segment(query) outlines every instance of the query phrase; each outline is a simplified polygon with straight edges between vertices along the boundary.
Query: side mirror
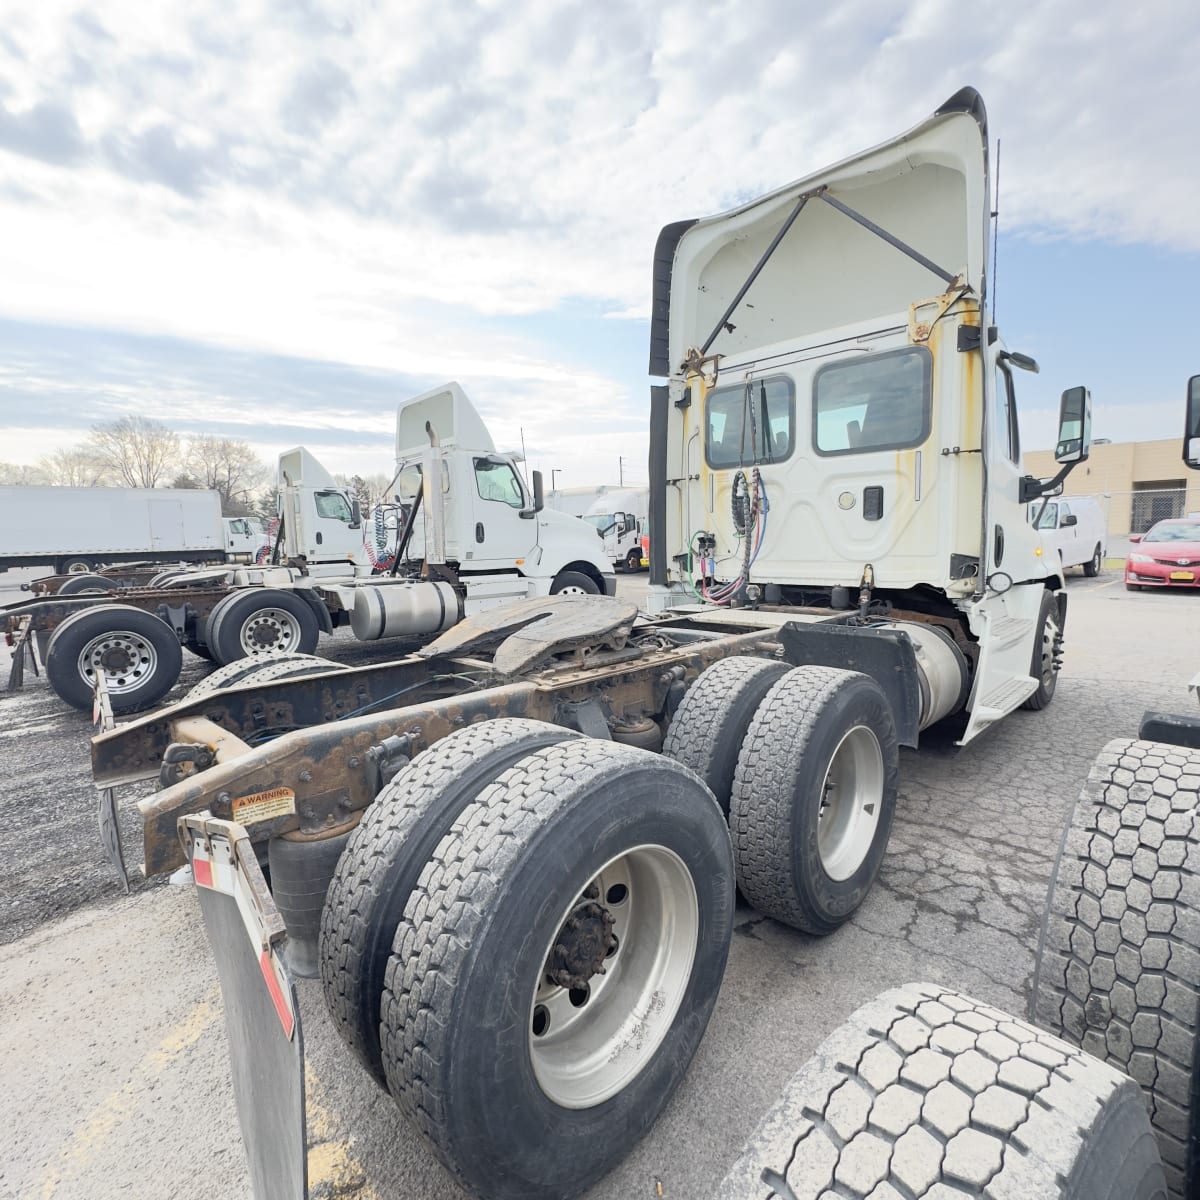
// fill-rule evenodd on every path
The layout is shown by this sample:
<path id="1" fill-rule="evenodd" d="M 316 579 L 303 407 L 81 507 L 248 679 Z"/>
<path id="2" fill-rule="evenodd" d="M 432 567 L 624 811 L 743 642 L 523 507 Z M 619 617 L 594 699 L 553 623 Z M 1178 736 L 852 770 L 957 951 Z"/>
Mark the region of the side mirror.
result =
<path id="1" fill-rule="evenodd" d="M 1200 375 L 1190 377 L 1188 384 L 1185 433 L 1183 451 L 1183 460 L 1189 469 L 1200 469 Z"/>
<path id="2" fill-rule="evenodd" d="M 1140 534 L 1130 534 L 1128 540 L 1132 543 L 1138 543 L 1142 541 L 1143 535 L 1139 533 Z"/>
<path id="3" fill-rule="evenodd" d="M 1059 464 L 1076 464 L 1084 461 L 1089 457 L 1091 442 L 1091 397 L 1087 388 L 1080 386 L 1065 390 L 1061 397 L 1058 435 L 1054 458 Z"/>
<path id="4" fill-rule="evenodd" d="M 359 500 L 353 499 L 351 502 L 351 519 L 349 529 L 357 529 L 361 528 L 361 508 Z"/>
<path id="5" fill-rule="evenodd" d="M 1067 514 L 1062 518 L 1061 525 L 1063 527 L 1069 527 L 1076 526 L 1078 522 L 1078 517 L 1074 514 Z"/>
<path id="6" fill-rule="evenodd" d="M 519 516 L 525 519 L 532 519 L 535 515 L 543 510 L 545 506 L 543 477 L 541 471 L 532 471 L 533 508 L 520 510 Z"/>

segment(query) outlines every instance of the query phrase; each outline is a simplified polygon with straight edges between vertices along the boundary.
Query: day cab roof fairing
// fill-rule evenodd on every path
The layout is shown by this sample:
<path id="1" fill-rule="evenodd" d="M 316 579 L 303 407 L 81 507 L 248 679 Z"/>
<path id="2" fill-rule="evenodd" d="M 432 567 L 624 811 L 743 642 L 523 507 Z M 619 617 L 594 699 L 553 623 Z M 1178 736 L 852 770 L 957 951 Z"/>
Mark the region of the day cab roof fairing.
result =
<path id="1" fill-rule="evenodd" d="M 870 324 L 873 319 L 906 313 L 910 305 L 955 285 L 968 287 L 984 305 L 989 234 L 989 200 L 986 115 L 982 99 L 973 88 L 963 88 L 922 123 L 898 137 L 719 216 L 667 225 L 660 234 L 655 255 L 650 374 L 664 376 L 679 372 L 691 349 L 743 360 L 760 347 L 812 343 L 823 331 Z M 758 266 L 761 271 L 723 326 L 720 321 Z"/>

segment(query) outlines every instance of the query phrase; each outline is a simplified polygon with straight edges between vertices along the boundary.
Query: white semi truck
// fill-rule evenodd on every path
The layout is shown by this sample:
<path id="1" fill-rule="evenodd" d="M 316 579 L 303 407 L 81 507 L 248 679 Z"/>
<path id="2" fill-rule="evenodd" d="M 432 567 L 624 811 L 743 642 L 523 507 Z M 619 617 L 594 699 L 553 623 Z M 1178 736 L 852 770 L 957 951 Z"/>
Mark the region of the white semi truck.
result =
<path id="1" fill-rule="evenodd" d="M 244 518 L 222 518 L 219 493 L 193 489 L 23 486 L 0 488 L 0 572 L 20 567 L 45 566 L 62 575 L 91 572 L 101 565 L 134 562 L 180 563 L 251 562 L 262 544 L 257 523 Z"/>
<path id="2" fill-rule="evenodd" d="M 97 678 L 103 676 L 114 712 L 137 712 L 159 702 L 179 677 L 182 646 L 227 667 L 241 659 L 290 653 L 313 654 L 321 635 L 348 625 L 358 640 L 432 637 L 471 615 L 523 598 L 568 594 L 614 595 L 616 579 L 594 530 L 572 517 L 544 509 L 539 472 L 528 486 L 513 455 L 496 452 L 489 433 L 458 383 L 451 383 L 400 404 L 397 416 L 397 503 L 383 537 L 368 555 L 359 505 L 303 447 L 281 454 L 279 466 L 281 522 L 268 563 L 241 567 L 165 572 L 142 587 L 105 592 L 105 580 L 88 575 L 86 589 L 11 605 L 5 611 L 8 643 L 16 649 L 9 688 L 21 685 L 25 648 L 39 645 L 50 684 L 62 699 L 81 709 L 91 708 Z"/>
<path id="3" fill-rule="evenodd" d="M 319 972 L 335 1030 L 470 1194 L 490 1200 L 561 1199 L 592 1185 L 654 1121 L 678 1085 L 712 1014 L 732 935 L 735 886 L 762 914 L 818 936 L 835 932 L 867 896 L 886 849 L 897 792 L 899 750 L 942 721 L 967 742 L 1020 707 L 1043 709 L 1054 695 L 1066 615 L 1065 583 L 1024 513 L 1089 455 L 1091 398 L 1082 386 L 1062 393 L 1055 480 L 1027 476 L 1017 442 L 1015 371 L 1036 365 L 1005 347 L 987 314 L 990 194 L 986 116 L 978 93 L 965 88 L 910 133 L 721 216 L 666 226 L 655 250 L 650 372 L 669 381 L 652 389 L 650 440 L 651 599 L 657 618 L 613 597 L 568 595 L 523 601 L 469 618 L 411 656 L 373 666 L 280 679 L 263 674 L 127 723 L 92 740 L 92 772 L 112 829 L 111 788 L 150 777 L 158 790 L 141 801 L 144 870 L 153 875 L 191 863 L 226 993 L 235 1087 L 255 1191 L 261 1197 L 305 1194 L 304 1058 L 292 971 Z M 447 485 L 434 456 L 421 461 L 426 518 Z M 286 723 L 263 729 L 263 713 L 287 713 Z M 442 560 L 434 522 L 430 569 Z"/>
<path id="4" fill-rule="evenodd" d="M 615 566 L 633 574 L 641 570 L 642 558 L 642 538 L 648 513 L 649 489 L 609 489 L 605 488 L 583 515 L 583 520 L 595 528 L 603 540 L 606 554 Z"/>

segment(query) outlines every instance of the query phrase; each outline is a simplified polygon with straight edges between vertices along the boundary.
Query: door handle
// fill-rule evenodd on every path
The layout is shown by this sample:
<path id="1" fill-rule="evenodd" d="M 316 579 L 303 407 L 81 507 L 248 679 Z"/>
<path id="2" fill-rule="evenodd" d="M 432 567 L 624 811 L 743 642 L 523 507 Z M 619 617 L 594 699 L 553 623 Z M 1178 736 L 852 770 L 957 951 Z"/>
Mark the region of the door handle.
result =
<path id="1" fill-rule="evenodd" d="M 477 522 L 475 526 L 475 539 L 477 543 L 482 544 L 485 539 L 485 532 L 482 522 Z"/>

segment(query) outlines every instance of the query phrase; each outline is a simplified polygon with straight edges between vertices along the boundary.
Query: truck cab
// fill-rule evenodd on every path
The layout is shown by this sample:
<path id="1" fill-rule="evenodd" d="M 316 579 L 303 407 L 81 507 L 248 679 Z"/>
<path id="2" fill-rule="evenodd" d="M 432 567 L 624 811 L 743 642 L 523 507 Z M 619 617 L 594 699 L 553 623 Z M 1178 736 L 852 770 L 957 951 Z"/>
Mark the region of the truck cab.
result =
<path id="1" fill-rule="evenodd" d="M 222 522 L 224 540 L 225 556 L 227 562 L 253 562 L 267 539 L 259 521 L 252 518 L 244 517 L 223 517 Z"/>
<path id="2" fill-rule="evenodd" d="M 669 381 L 652 393 L 651 460 L 651 608 L 660 612 L 683 606 L 829 606 L 864 624 L 900 613 L 943 631 L 963 653 L 966 669 L 964 742 L 1037 694 L 1060 657 L 1066 600 L 1061 570 L 1027 520 L 1026 504 L 1048 486 L 1025 475 L 1017 421 L 1018 374 L 1038 364 L 1006 347 L 986 312 L 990 209 L 986 117 L 977 92 L 965 88 L 916 130 L 720 216 L 666 226 L 657 246 L 650 370 Z M 1090 438 L 1090 396 L 1080 387 L 1064 394 L 1057 456 L 1065 471 L 1086 457 Z"/>
<path id="3" fill-rule="evenodd" d="M 603 540 L 607 558 L 616 566 L 620 566 L 628 572 L 637 572 L 641 565 L 641 535 L 647 512 L 648 498 L 647 489 L 622 489 L 606 491 L 589 506 L 582 519 L 594 527 Z"/>
<path id="4" fill-rule="evenodd" d="M 467 590 L 500 603 L 518 597 L 538 597 L 573 588 L 600 593 L 615 591 L 615 578 L 601 541 L 578 519 L 543 506 L 538 472 L 529 486 L 520 468 L 520 454 L 498 451 L 485 424 L 459 384 L 452 382 L 400 404 L 397 415 L 395 492 L 405 518 L 412 511 L 411 532 L 403 551 L 407 559 L 433 568 L 450 567 Z"/>
<path id="5" fill-rule="evenodd" d="M 358 503 L 345 488 L 340 487 L 315 456 L 301 446 L 280 454 L 278 462 L 278 482 L 283 530 L 282 550 L 285 561 L 309 564 L 336 564 L 353 575 L 353 565 L 366 562 L 362 537 L 362 521 Z"/>

